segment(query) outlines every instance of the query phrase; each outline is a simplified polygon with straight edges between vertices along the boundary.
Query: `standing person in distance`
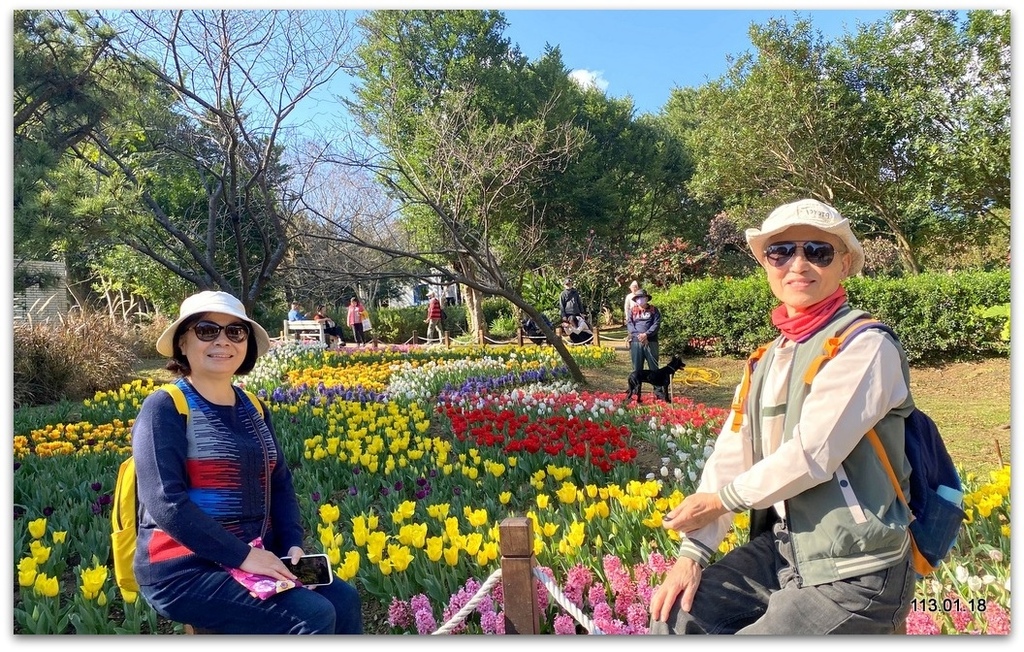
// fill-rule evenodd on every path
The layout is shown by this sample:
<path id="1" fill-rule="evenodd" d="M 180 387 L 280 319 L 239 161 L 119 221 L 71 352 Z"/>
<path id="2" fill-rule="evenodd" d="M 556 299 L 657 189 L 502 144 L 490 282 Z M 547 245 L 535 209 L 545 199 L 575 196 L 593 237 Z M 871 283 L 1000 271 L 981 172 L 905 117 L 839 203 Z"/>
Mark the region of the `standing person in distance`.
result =
<path id="1" fill-rule="evenodd" d="M 658 333 L 660 327 L 661 315 L 660 310 L 650 302 L 650 296 L 642 289 L 638 289 L 634 296 L 634 304 L 626 321 L 627 330 L 630 341 L 630 353 L 634 372 L 642 372 L 646 360 L 649 370 L 654 371 L 659 369 L 659 356 Z"/>
<path id="2" fill-rule="evenodd" d="M 864 313 L 850 309 L 842 282 L 862 269 L 865 255 L 848 222 L 835 208 L 811 198 L 776 207 L 759 229 L 746 229 L 747 243 L 765 271 L 770 289 L 781 303 L 770 315 L 780 334 L 762 354 L 751 375 L 745 402 L 731 411 L 706 462 L 696 491 L 665 515 L 663 525 L 682 534 L 679 557 L 651 598 L 652 634 L 681 633 L 770 635 L 893 634 L 906 621 L 916 589 L 908 531 L 910 511 L 897 495 L 866 433 L 874 428 L 890 460 L 904 460 L 904 420 L 914 406 L 909 387 L 907 359 L 896 342 L 881 330 L 869 329 L 852 340 L 807 383 L 801 381 L 822 352 L 825 343 Z M 754 509 L 749 542 L 708 564 L 738 512 Z M 909 463 L 893 463 L 904 493 L 908 488 Z"/>
<path id="3" fill-rule="evenodd" d="M 365 336 L 363 326 L 363 308 L 357 297 L 353 296 L 350 301 L 347 313 L 347 322 L 353 333 L 354 341 L 359 349 L 365 344 Z"/>
<path id="4" fill-rule="evenodd" d="M 582 300 L 578 291 L 574 286 L 572 278 L 566 278 L 564 282 L 564 288 L 559 298 L 559 306 L 562 323 L 569 321 L 569 317 L 578 316 L 582 316 L 586 314 Z"/>
<path id="5" fill-rule="evenodd" d="M 640 289 L 640 285 L 637 280 L 633 280 L 629 286 L 629 292 L 626 294 L 624 302 L 624 323 L 628 318 L 634 305 L 635 305 L 634 298 L 636 294 Z"/>
<path id="6" fill-rule="evenodd" d="M 436 335 L 436 341 L 441 343 L 442 337 L 441 327 L 442 317 L 442 306 L 434 291 L 432 290 L 427 293 L 428 301 L 425 323 L 427 324 L 426 335 L 427 343 L 429 344 L 434 341 L 431 336 L 432 330 Z"/>
<path id="7" fill-rule="evenodd" d="M 336 577 L 331 584 L 315 588 L 293 587 L 260 600 L 229 573 L 229 568 L 282 580 L 296 579 L 279 557 L 286 556 L 296 562 L 303 554 L 304 531 L 290 473 L 267 409 L 260 413 L 231 379 L 249 373 L 270 344 L 265 329 L 247 316 L 241 301 L 226 292 L 203 291 L 182 301 L 179 318 L 158 337 L 156 351 L 170 359 L 166 368 L 180 375 L 176 383 L 188 402 L 189 416 L 180 414 L 170 393 L 158 391 L 145 398 L 132 428 L 132 453 L 135 460 L 140 517 L 134 569 L 143 598 L 163 617 L 225 634 L 362 634 L 361 602 L 355 588 Z"/>

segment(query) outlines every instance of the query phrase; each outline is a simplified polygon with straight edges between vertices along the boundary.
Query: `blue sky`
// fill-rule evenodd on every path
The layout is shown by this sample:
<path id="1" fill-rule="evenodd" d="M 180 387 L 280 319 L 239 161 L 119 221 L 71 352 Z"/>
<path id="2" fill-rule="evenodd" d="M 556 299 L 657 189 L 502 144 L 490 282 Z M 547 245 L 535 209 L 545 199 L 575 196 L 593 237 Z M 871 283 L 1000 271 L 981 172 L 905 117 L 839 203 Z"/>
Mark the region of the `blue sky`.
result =
<path id="1" fill-rule="evenodd" d="M 504 34 L 532 61 L 542 56 L 545 43 L 559 46 L 565 65 L 582 79 L 592 80 L 611 97 L 632 96 L 638 113 L 655 113 L 665 104 L 673 87 L 699 86 L 724 74 L 729 68 L 728 57 L 754 50 L 747 35 L 751 23 L 762 25 L 775 16 L 793 24 L 798 16 L 807 20 L 830 41 L 846 33 L 855 33 L 858 25 L 878 22 L 890 12 L 883 10 L 747 10 L 743 9 L 715 10 L 678 9 L 669 10 L 574 9 L 570 10 L 504 10 L 509 26 Z"/>

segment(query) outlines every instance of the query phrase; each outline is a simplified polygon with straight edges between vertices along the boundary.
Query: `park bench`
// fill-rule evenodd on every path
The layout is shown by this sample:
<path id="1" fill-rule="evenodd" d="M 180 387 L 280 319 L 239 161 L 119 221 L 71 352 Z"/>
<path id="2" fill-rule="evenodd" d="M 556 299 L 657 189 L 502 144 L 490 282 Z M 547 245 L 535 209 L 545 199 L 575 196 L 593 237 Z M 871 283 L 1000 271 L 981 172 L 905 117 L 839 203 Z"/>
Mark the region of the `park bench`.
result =
<path id="1" fill-rule="evenodd" d="M 284 339 L 311 340 L 315 340 L 327 345 L 327 338 L 324 323 L 316 320 L 300 320 L 294 321 L 284 320 L 282 332 Z"/>

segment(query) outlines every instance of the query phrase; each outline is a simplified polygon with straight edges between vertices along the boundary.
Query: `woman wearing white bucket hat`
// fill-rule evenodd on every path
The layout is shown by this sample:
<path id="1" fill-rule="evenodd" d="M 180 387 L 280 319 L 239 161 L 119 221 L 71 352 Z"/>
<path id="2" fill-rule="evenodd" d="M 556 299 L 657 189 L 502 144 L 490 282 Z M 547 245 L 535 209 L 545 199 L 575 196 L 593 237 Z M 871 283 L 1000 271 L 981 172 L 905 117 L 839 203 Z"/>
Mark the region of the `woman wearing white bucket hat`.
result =
<path id="1" fill-rule="evenodd" d="M 170 358 L 168 368 L 181 376 L 174 384 L 189 408 L 184 416 L 170 391 L 156 391 L 144 400 L 132 429 L 132 450 L 136 465 L 137 491 L 141 512 L 134 568 L 142 596 L 163 617 L 223 634 L 362 633 L 361 607 L 357 590 L 339 579 L 314 589 L 295 586 L 296 577 L 279 558 L 299 559 L 303 554 L 304 531 L 290 473 L 265 406 L 233 384 L 233 377 L 251 372 L 257 358 L 270 348 L 266 330 L 248 316 L 241 301 L 226 292 L 202 291 L 182 301 L 178 318 L 158 337 L 157 351 Z"/>
<path id="2" fill-rule="evenodd" d="M 865 432 L 875 429 L 891 460 L 903 459 L 904 418 L 913 407 L 904 352 L 889 334 L 869 328 L 850 340 L 830 362 L 817 369 L 825 343 L 866 313 L 850 309 L 841 281 L 863 268 L 863 251 L 848 223 L 834 207 L 809 198 L 775 208 L 759 229 L 747 229 L 747 242 L 764 269 L 773 294 L 782 302 L 770 315 L 781 336 L 753 355 L 730 414 L 703 469 L 697 490 L 664 516 L 664 526 L 681 534 L 679 557 L 651 599 L 651 633 L 758 634 L 893 634 L 908 616 L 916 578 L 909 557 L 909 511 L 898 498 Z M 711 557 L 729 530 L 736 512 L 752 511 L 750 540 L 710 564 Z M 906 487 L 909 464 L 894 465 Z"/>

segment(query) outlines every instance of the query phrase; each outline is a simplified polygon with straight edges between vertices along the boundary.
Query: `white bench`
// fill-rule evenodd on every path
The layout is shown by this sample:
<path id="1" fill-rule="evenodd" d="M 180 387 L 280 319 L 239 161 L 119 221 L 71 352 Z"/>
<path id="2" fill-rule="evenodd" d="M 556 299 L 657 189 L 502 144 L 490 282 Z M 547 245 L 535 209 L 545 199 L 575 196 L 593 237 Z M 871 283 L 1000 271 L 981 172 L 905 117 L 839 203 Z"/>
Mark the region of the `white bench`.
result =
<path id="1" fill-rule="evenodd" d="M 282 332 L 284 339 L 315 340 L 327 346 L 327 336 L 324 323 L 316 320 L 300 320 L 294 321 L 284 320 Z"/>

